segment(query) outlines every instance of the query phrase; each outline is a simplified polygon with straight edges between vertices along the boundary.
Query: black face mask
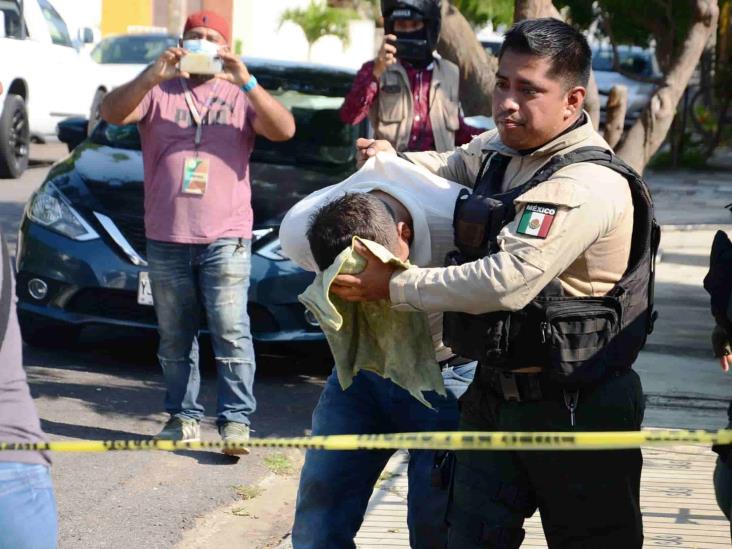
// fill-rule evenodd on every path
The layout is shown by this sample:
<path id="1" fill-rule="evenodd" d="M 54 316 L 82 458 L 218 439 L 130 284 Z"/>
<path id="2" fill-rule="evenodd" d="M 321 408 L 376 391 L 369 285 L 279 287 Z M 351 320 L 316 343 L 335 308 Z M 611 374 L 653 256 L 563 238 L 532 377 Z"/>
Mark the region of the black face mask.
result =
<path id="1" fill-rule="evenodd" d="M 426 27 L 418 30 L 409 32 L 394 32 L 397 38 L 397 58 L 407 62 L 417 68 L 424 68 L 432 62 L 433 56 L 427 40 L 427 32 Z M 400 45 L 400 41 L 405 41 L 401 44 Z"/>

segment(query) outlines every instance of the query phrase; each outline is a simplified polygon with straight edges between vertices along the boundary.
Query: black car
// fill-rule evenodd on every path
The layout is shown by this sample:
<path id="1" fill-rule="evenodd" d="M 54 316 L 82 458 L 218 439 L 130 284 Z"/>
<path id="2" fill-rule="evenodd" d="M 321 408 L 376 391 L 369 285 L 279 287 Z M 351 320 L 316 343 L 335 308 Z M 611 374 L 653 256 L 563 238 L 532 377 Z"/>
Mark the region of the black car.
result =
<path id="1" fill-rule="evenodd" d="M 102 122 L 67 158 L 54 165 L 46 179 L 27 204 L 20 228 L 17 267 L 18 312 L 24 341 L 32 345 L 52 345 L 73 341 L 84 326 L 95 324 L 155 329 L 156 323 L 154 308 L 145 300 L 147 274 L 143 217 L 143 172 L 139 136 L 136 125 L 116 126 Z M 366 126 L 343 125 L 337 112 L 353 80 L 354 71 L 321 66 L 252 59 L 244 59 L 261 84 L 291 110 L 298 126 L 294 139 L 276 144 L 258 136 L 252 156 L 250 170 L 254 215 L 254 231 L 249 309 L 254 343 L 281 344 L 324 340 L 315 320 L 296 299 L 311 281 L 314 274 L 305 272 L 280 254 L 278 227 L 285 212 L 301 198 L 319 188 L 339 182 L 355 171 L 355 139 L 366 131 Z M 85 136 L 85 120 L 72 120 L 59 126 L 59 134 L 71 147 Z"/>

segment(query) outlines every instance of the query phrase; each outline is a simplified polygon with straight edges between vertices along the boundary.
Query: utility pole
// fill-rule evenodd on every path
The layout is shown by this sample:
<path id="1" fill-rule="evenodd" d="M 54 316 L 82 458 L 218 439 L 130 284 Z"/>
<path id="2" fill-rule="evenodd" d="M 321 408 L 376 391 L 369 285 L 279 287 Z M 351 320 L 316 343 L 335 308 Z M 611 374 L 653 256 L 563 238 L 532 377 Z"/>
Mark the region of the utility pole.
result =
<path id="1" fill-rule="evenodd" d="M 169 34 L 178 35 L 183 27 L 186 10 L 185 0 L 167 0 L 168 7 L 167 14 L 167 27 Z"/>

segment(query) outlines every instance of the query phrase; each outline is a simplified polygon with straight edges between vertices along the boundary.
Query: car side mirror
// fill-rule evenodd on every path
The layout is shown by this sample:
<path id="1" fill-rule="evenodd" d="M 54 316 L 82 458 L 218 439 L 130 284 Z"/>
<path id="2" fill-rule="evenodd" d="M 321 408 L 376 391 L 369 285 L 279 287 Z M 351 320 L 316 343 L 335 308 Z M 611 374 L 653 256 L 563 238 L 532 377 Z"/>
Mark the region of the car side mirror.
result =
<path id="1" fill-rule="evenodd" d="M 6 28 L 5 13 L 2 11 L 0 11 L 0 38 L 5 38 L 6 36 Z"/>
<path id="2" fill-rule="evenodd" d="M 85 44 L 90 44 L 94 43 L 94 31 L 89 27 L 82 27 L 78 32 L 79 37 L 79 41 Z"/>

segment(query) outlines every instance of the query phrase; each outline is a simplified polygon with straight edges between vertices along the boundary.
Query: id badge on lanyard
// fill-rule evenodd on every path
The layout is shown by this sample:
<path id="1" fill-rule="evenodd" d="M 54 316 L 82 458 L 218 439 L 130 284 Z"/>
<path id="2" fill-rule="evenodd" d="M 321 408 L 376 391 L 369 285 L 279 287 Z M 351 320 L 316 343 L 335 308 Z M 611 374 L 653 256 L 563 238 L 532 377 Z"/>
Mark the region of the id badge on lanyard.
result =
<path id="1" fill-rule="evenodd" d="M 205 194 L 206 188 L 208 183 L 210 168 L 210 163 L 208 158 L 200 158 L 198 152 L 199 147 L 201 143 L 203 124 L 206 116 L 215 98 L 220 83 L 217 81 L 203 108 L 202 112 L 198 111 L 189 88 L 185 80 L 181 79 L 181 85 L 183 88 L 185 100 L 190 111 L 193 122 L 196 127 L 194 139 L 194 149 L 195 153 L 193 157 L 187 157 L 184 161 L 184 167 L 182 181 L 182 191 L 184 194 L 201 195 Z"/>

